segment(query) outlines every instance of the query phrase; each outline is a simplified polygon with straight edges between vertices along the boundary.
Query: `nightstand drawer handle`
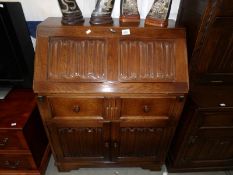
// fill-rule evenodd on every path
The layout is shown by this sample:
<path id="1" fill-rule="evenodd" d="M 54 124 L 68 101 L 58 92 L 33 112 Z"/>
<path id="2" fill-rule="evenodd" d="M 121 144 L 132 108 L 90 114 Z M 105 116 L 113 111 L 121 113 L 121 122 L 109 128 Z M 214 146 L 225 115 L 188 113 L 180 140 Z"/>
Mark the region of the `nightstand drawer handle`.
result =
<path id="1" fill-rule="evenodd" d="M 146 105 L 144 107 L 144 112 L 147 113 L 151 111 L 151 107 Z"/>
<path id="2" fill-rule="evenodd" d="M 14 162 L 11 162 L 7 160 L 6 162 L 5 160 L 5 166 L 8 168 L 14 169 L 18 168 L 20 161 L 18 160 Z"/>
<path id="3" fill-rule="evenodd" d="M 219 106 L 221 107 L 225 107 L 228 106 L 224 103 L 220 103 Z"/>
<path id="4" fill-rule="evenodd" d="M 80 112 L 80 107 L 78 105 L 73 107 L 73 111 L 77 113 Z"/>
<path id="5" fill-rule="evenodd" d="M 8 141 L 8 138 L 3 138 L 0 142 L 0 146 L 2 147 L 6 145 Z"/>

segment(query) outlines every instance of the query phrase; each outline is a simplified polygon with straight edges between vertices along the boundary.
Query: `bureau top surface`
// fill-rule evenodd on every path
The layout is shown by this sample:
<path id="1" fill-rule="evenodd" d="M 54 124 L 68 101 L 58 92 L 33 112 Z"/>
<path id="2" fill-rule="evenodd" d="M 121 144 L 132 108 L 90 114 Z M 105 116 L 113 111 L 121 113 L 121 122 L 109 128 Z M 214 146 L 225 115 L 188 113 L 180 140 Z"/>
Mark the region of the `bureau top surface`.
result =
<path id="1" fill-rule="evenodd" d="M 63 35 L 72 36 L 81 34 L 85 36 L 103 36 L 108 37 L 106 36 L 115 37 L 122 36 L 122 34 L 122 30 L 129 29 L 131 33 L 129 34 L 123 35 L 125 37 L 133 37 L 142 35 L 143 36 L 147 36 L 156 35 L 161 38 L 185 38 L 185 29 L 181 27 L 177 27 L 175 26 L 175 22 L 173 20 L 169 20 L 168 26 L 164 28 L 160 27 L 150 26 L 145 26 L 144 22 L 145 21 L 141 19 L 139 23 L 127 23 L 125 24 L 119 23 L 119 19 L 113 19 L 113 23 L 112 24 L 102 25 L 91 25 L 89 22 L 89 18 L 85 18 L 84 22 L 80 24 L 72 25 L 65 25 L 61 24 L 61 18 L 55 17 L 50 17 L 38 25 L 37 30 L 37 35 L 43 35 L 43 36 L 47 35 L 49 36 L 62 34 Z M 86 31 L 89 30 L 89 32 Z M 85 33 L 82 32 L 84 31 Z"/>
<path id="2" fill-rule="evenodd" d="M 30 115 L 34 109 L 36 105 L 35 96 L 32 90 L 23 89 L 19 89 L 17 90 L 12 90 L 4 100 L 0 100 L 0 129 L 19 129 L 23 128 L 23 127 L 27 121 Z"/>
<path id="3" fill-rule="evenodd" d="M 144 26 L 143 20 L 137 25 L 125 25 L 119 24 L 119 19 L 114 19 L 114 23 L 110 25 L 101 25 L 94 26 L 90 25 L 88 17 L 83 24 L 66 26 L 61 24 L 61 18 L 48 18 L 38 26 L 37 33 L 34 80 L 34 91 L 37 93 L 80 93 L 84 94 L 107 93 L 127 94 L 176 93 L 188 93 L 188 70 L 185 31 L 183 28 L 178 28 L 171 24 L 166 28 L 152 27 Z"/>
<path id="4" fill-rule="evenodd" d="M 71 25 L 63 25 L 61 22 L 62 18 L 58 17 L 50 17 L 46 19 L 41 23 L 40 22 L 39 26 L 56 27 L 75 27 L 73 26 L 78 27 L 84 26 L 91 27 L 127 27 L 144 28 L 144 27 L 158 29 L 164 29 L 160 27 L 150 26 L 145 26 L 145 20 L 141 19 L 140 22 L 136 23 L 121 23 L 118 18 L 113 18 L 113 22 L 112 24 L 108 24 L 94 25 L 90 24 L 90 18 L 84 18 L 84 22 L 79 24 Z M 179 29 L 175 26 L 175 22 L 174 20 L 170 20 L 169 19 L 167 28 L 168 28 L 175 29 L 173 28 Z"/>

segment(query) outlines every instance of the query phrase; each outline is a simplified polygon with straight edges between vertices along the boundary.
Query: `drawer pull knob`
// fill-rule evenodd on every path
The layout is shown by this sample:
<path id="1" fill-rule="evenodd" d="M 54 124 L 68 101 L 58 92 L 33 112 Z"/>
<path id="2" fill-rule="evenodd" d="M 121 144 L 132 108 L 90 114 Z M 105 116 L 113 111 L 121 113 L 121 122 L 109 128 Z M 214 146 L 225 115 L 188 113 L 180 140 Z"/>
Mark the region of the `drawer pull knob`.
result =
<path id="1" fill-rule="evenodd" d="M 118 148 L 118 143 L 116 142 L 114 142 L 114 148 Z"/>
<path id="2" fill-rule="evenodd" d="M 0 143 L 1 148 L 2 147 L 6 145 L 8 141 L 8 138 L 3 138 Z"/>
<path id="3" fill-rule="evenodd" d="M 77 113 L 80 112 L 80 107 L 78 106 L 74 106 L 73 109 L 73 111 Z"/>
<path id="4" fill-rule="evenodd" d="M 109 142 L 105 142 L 104 146 L 105 144 L 105 148 L 109 148 Z"/>
<path id="5" fill-rule="evenodd" d="M 221 107 L 225 107 L 228 106 L 224 103 L 220 103 L 219 106 Z"/>
<path id="6" fill-rule="evenodd" d="M 45 96 L 38 96 L 37 98 L 39 102 L 44 102 L 45 98 Z"/>
<path id="7" fill-rule="evenodd" d="M 7 160 L 6 162 L 5 160 L 5 166 L 8 168 L 14 169 L 18 168 L 20 161 L 18 160 L 14 162 L 11 162 Z"/>
<path id="8" fill-rule="evenodd" d="M 151 111 L 151 107 L 146 105 L 144 107 L 144 112 L 147 113 Z"/>

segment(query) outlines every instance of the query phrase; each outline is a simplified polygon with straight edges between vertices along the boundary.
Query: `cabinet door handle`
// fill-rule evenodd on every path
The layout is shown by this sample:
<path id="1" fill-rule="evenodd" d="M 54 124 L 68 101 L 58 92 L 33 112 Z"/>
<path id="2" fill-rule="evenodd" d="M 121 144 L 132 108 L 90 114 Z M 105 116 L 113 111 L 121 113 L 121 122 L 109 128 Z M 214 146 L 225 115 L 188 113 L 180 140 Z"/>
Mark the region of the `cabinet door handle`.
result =
<path id="1" fill-rule="evenodd" d="M 0 143 L 1 148 L 2 147 L 6 145 L 8 141 L 8 138 L 3 138 Z"/>
<path id="2" fill-rule="evenodd" d="M 73 111 L 77 113 L 80 112 L 80 107 L 77 105 L 73 107 Z"/>
<path id="3" fill-rule="evenodd" d="M 39 102 L 44 102 L 45 98 L 45 96 L 38 96 L 37 98 Z"/>
<path id="4" fill-rule="evenodd" d="M 7 160 L 8 161 L 5 161 L 4 165 L 9 168 L 14 169 L 18 168 L 20 161 L 18 160 L 14 162 L 11 162 Z"/>
<path id="5" fill-rule="evenodd" d="M 116 142 L 114 142 L 113 146 L 114 144 L 114 148 L 118 148 L 118 143 Z"/>
<path id="6" fill-rule="evenodd" d="M 109 148 L 110 145 L 109 142 L 105 142 L 104 146 L 106 147 L 104 148 Z"/>
<path id="7" fill-rule="evenodd" d="M 145 105 L 144 108 L 144 112 L 147 113 L 151 111 L 151 107 L 147 105 Z"/>

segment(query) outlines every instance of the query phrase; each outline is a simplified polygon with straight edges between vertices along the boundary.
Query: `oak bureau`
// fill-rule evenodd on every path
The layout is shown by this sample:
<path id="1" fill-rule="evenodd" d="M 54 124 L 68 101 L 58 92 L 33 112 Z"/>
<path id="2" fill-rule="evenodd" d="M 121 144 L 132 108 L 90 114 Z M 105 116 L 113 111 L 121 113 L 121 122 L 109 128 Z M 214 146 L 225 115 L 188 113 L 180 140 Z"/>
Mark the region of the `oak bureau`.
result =
<path id="1" fill-rule="evenodd" d="M 177 28 L 170 24 L 167 28 L 145 27 L 143 20 L 139 25 L 121 26 L 116 18 L 113 25 L 99 26 L 91 26 L 88 19 L 81 25 L 66 26 L 61 24 L 61 18 L 48 18 L 38 26 L 37 33 L 36 55 L 34 81 L 34 90 L 37 96 L 39 108 L 57 166 L 60 171 L 67 171 L 84 167 L 138 166 L 157 171 L 165 161 L 165 157 L 180 116 L 189 86 L 188 81 L 185 30 L 181 28 Z"/>

